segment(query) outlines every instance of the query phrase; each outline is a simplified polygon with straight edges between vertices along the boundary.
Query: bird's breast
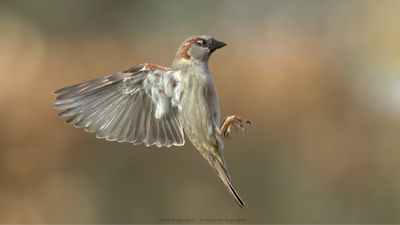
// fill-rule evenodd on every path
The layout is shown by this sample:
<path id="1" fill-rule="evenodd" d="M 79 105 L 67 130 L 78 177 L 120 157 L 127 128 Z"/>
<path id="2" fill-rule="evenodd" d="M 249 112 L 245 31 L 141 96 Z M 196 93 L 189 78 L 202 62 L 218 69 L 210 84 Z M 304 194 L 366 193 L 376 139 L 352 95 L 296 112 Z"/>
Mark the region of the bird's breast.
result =
<path id="1" fill-rule="evenodd" d="M 203 148 L 202 145 L 216 145 L 218 141 L 217 141 L 219 121 L 220 116 L 219 111 L 218 100 L 213 80 L 209 74 L 199 73 L 193 73 L 191 74 L 186 74 L 182 85 L 185 85 L 181 88 L 186 91 L 182 92 L 182 97 L 180 107 L 180 118 L 186 134 L 191 141 L 198 149 Z"/>

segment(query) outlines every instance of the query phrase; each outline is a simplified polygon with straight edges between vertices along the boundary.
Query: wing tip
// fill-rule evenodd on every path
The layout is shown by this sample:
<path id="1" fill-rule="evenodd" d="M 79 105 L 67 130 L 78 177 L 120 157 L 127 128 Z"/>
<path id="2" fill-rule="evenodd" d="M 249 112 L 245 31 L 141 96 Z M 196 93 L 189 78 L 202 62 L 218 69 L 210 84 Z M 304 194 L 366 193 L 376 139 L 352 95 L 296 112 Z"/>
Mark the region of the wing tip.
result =
<path id="1" fill-rule="evenodd" d="M 53 92 L 54 95 L 59 95 L 64 91 L 62 90 L 66 88 L 60 88 L 62 89 L 58 89 L 54 91 Z"/>

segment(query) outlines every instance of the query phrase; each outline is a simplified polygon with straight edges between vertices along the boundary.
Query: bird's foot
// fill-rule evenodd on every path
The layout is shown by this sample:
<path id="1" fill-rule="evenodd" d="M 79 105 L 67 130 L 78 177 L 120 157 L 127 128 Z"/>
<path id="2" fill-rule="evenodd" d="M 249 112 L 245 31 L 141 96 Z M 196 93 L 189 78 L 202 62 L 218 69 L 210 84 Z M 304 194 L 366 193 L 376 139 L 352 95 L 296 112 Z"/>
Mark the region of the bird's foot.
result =
<path id="1" fill-rule="evenodd" d="M 246 132 L 246 130 L 243 123 L 247 123 L 247 124 L 251 125 L 251 121 L 247 120 L 235 115 L 231 115 L 233 116 L 228 116 L 228 117 L 224 119 L 220 127 L 220 131 L 222 135 L 226 138 L 230 138 L 230 134 L 233 130 L 237 132 L 238 131 Z"/>

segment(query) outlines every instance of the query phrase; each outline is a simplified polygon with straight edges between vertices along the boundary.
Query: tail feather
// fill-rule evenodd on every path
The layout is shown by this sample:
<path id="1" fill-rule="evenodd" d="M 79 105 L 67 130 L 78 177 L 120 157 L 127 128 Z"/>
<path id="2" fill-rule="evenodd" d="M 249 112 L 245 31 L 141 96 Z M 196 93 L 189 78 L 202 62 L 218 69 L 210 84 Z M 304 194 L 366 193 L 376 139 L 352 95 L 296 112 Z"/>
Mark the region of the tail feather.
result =
<path id="1" fill-rule="evenodd" d="M 231 179 L 224 162 L 220 162 L 222 161 L 218 159 L 210 160 L 209 158 L 209 162 L 218 176 L 222 181 L 229 191 L 234 197 L 236 201 L 241 208 L 245 208 L 246 206 L 245 204 L 236 190 L 232 183 Z"/>

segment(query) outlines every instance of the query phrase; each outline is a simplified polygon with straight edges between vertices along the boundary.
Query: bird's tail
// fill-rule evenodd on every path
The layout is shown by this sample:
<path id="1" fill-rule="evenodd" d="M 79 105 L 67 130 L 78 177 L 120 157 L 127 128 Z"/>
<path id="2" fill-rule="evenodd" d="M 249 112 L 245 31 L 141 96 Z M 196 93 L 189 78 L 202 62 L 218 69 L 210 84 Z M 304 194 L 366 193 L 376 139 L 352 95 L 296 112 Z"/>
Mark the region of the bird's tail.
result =
<path id="1" fill-rule="evenodd" d="M 245 204 L 238 193 L 233 185 L 229 174 L 227 170 L 226 165 L 223 158 L 217 158 L 211 157 L 215 159 L 208 159 L 209 162 L 213 168 L 215 172 L 225 185 L 228 189 L 229 191 L 234 197 L 236 201 L 239 205 L 241 208 L 245 208 L 247 206 Z"/>

